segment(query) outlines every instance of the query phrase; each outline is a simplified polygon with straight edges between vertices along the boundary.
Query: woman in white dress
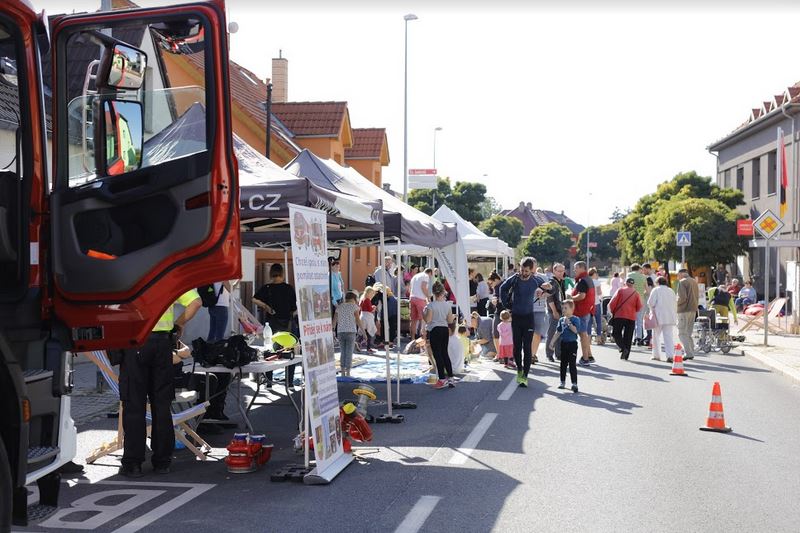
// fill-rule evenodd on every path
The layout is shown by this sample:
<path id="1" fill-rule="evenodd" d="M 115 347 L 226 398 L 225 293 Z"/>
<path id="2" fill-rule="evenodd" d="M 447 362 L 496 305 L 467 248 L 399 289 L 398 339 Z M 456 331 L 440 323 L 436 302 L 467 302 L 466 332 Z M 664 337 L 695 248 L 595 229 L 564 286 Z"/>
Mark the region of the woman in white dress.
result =
<path id="1" fill-rule="evenodd" d="M 672 362 L 674 354 L 674 331 L 677 324 L 677 304 L 676 295 L 668 285 L 666 278 L 658 277 L 656 281 L 656 286 L 651 292 L 647 302 L 651 318 L 654 319 L 652 345 L 653 360 L 660 360 L 661 351 L 660 344 L 663 336 L 664 345 L 668 362 Z"/>

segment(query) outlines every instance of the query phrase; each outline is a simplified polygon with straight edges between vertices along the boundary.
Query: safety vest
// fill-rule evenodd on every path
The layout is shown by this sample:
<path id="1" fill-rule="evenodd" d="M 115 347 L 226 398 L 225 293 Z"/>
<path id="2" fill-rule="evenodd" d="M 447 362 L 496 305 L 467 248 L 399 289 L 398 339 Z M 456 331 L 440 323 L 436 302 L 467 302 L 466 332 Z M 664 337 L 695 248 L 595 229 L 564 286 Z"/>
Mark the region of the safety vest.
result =
<path id="1" fill-rule="evenodd" d="M 201 298 L 195 289 L 191 289 L 179 297 L 174 303 L 170 305 L 166 311 L 161 317 L 152 331 L 154 332 L 171 331 L 174 326 L 174 305 L 177 304 L 187 307 L 197 299 Z"/>

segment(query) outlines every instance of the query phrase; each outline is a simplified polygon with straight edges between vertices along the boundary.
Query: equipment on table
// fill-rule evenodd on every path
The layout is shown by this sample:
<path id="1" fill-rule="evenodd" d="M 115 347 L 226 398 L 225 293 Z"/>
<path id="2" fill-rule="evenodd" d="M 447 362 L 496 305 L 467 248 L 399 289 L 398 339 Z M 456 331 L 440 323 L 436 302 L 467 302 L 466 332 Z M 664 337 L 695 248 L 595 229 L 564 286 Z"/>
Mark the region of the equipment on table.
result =
<path id="1" fill-rule="evenodd" d="M 227 339 L 218 341 L 210 344 L 201 337 L 199 337 L 192 342 L 192 355 L 195 361 L 205 368 L 216 366 L 223 366 L 227 368 L 232 369 L 238 366 L 244 366 L 257 360 L 258 351 L 248 345 L 244 336 L 240 335 L 234 335 Z"/>
<path id="2" fill-rule="evenodd" d="M 265 323 L 263 332 L 264 346 L 268 347 L 268 348 L 272 346 L 273 341 L 272 336 L 273 338 L 273 333 L 269 322 Z"/>
<path id="3" fill-rule="evenodd" d="M 249 473 L 255 471 L 269 460 L 271 456 L 273 445 L 265 443 L 266 437 L 262 434 L 256 434 L 252 435 L 245 433 L 236 433 L 227 447 L 229 454 L 226 458 L 225 462 L 230 473 Z"/>
<path id="4" fill-rule="evenodd" d="M 343 449 L 345 453 L 352 453 L 352 442 L 368 442 L 372 440 L 373 434 L 369 425 L 353 403 L 347 402 L 340 407 L 340 420 L 342 431 L 342 435 Z"/>

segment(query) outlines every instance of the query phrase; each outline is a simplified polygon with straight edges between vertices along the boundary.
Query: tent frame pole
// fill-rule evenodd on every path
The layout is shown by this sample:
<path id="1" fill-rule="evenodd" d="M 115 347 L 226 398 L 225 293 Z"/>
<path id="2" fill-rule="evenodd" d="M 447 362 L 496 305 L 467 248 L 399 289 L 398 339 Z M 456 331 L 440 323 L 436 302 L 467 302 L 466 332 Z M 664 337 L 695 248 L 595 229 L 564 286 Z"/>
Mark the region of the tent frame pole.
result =
<path id="1" fill-rule="evenodd" d="M 397 285 L 398 310 L 397 317 L 397 325 L 396 352 L 397 364 L 396 402 L 393 406 L 397 409 L 414 409 L 418 406 L 412 402 L 401 402 L 400 395 L 401 367 L 401 324 L 400 301 L 403 297 L 400 293 L 401 287 L 401 279 L 402 273 L 399 267 L 401 263 L 402 257 L 401 243 L 400 238 L 396 238 L 397 247 L 396 260 L 398 268 Z"/>
<path id="2" fill-rule="evenodd" d="M 388 302 L 387 291 L 389 287 L 385 286 L 382 292 L 383 311 L 382 312 L 383 318 L 382 322 L 384 334 L 385 358 L 387 393 L 387 414 L 376 417 L 376 422 L 381 423 L 391 422 L 392 423 L 399 423 L 404 421 L 404 415 L 394 415 L 392 412 L 392 394 L 391 371 L 390 352 L 387 346 L 389 334 L 388 313 Z M 385 236 L 383 231 L 379 232 L 380 246 L 380 253 L 379 262 L 383 262 L 385 255 Z M 387 281 L 386 276 L 384 276 L 384 281 Z"/>

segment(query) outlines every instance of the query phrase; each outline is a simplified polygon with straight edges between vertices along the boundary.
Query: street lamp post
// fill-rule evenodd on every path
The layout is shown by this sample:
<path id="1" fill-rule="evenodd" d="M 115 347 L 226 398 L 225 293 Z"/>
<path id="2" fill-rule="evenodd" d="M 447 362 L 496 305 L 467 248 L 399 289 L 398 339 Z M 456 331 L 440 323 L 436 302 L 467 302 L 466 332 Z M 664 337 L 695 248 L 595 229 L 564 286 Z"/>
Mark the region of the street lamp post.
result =
<path id="1" fill-rule="evenodd" d="M 408 14 L 404 16 L 405 26 L 405 39 L 404 44 L 405 48 L 404 55 L 404 157 L 403 180 L 403 201 L 407 203 L 408 195 L 408 22 L 419 19 L 415 14 Z"/>
<path id="2" fill-rule="evenodd" d="M 587 211 L 587 219 L 586 236 L 587 240 L 586 245 L 586 264 L 587 270 L 589 266 L 590 254 L 590 224 L 591 206 L 591 202 L 592 194 L 590 191 L 589 196 L 589 205 Z"/>
<path id="3" fill-rule="evenodd" d="M 443 127 L 435 127 L 434 131 L 433 142 L 433 168 L 436 169 L 436 148 L 437 132 L 442 131 Z"/>

